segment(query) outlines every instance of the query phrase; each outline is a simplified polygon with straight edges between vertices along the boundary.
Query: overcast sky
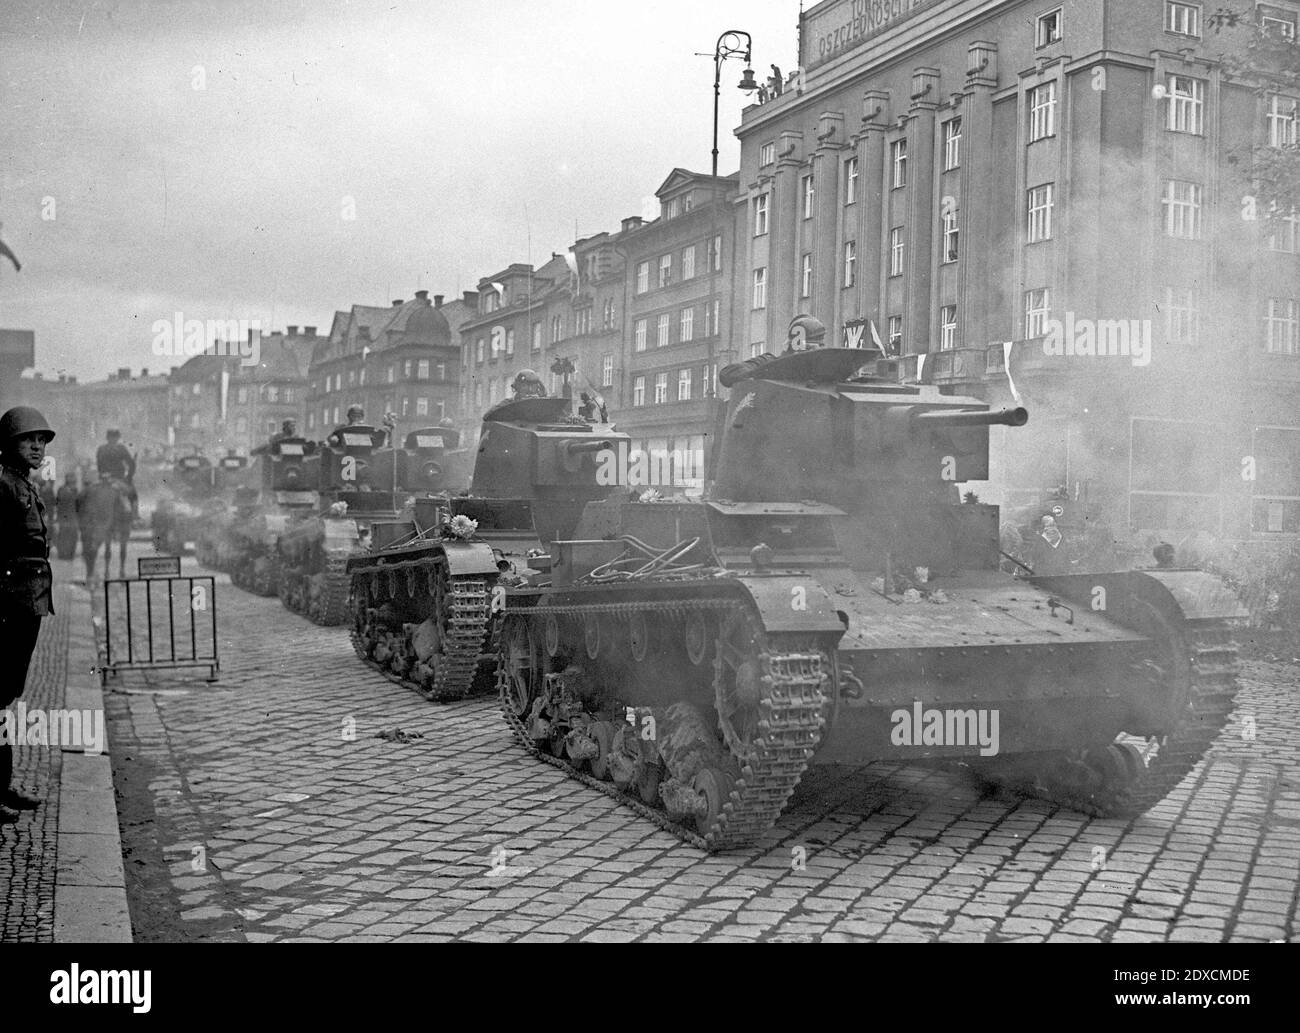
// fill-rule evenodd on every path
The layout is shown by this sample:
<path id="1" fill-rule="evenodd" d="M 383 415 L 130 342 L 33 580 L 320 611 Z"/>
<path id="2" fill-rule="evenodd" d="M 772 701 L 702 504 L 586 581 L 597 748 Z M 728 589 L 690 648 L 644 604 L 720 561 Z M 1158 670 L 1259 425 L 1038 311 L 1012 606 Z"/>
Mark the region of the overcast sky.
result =
<path id="1" fill-rule="evenodd" d="M 355 303 L 382 305 L 422 288 L 451 296 L 513 261 L 543 262 L 579 237 L 609 229 L 641 210 L 673 166 L 709 171 L 714 43 L 726 28 L 751 32 L 757 78 L 796 65 L 798 0 L 658 0 L 652 3 L 574 0 L 1 0 L 0 5 L 0 219 L 3 237 L 24 265 L 20 274 L 0 259 L 0 326 L 35 329 L 38 370 L 100 380 L 110 369 L 175 364 L 152 355 L 150 326 L 158 319 L 257 319 L 265 329 L 314 324 L 327 331 L 332 312 Z M 737 168 L 741 60 L 723 64 L 720 172 Z"/>

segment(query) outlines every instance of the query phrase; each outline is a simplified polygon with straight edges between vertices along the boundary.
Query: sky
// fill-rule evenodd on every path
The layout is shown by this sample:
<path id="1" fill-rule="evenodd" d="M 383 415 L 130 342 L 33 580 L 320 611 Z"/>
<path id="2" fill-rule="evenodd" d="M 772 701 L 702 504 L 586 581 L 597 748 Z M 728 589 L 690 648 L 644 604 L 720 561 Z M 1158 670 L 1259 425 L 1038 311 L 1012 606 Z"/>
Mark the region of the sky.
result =
<path id="1" fill-rule="evenodd" d="M 798 0 L 627 3 L 620 0 L 3 0 L 0 12 L 0 235 L 24 265 L 20 273 L 0 259 L 0 326 L 35 330 L 37 370 L 98 380 L 119 367 L 157 372 L 179 360 L 154 355 L 152 325 L 175 318 L 257 320 L 265 331 L 301 324 L 327 330 L 334 310 L 410 298 L 418 288 L 453 297 L 514 261 L 544 262 L 580 237 L 616 228 L 628 215 L 657 214 L 652 194 L 675 165 L 707 173 L 712 155 L 713 45 L 728 28 L 751 33 L 756 77 L 797 65 Z M 721 174 L 738 168 L 742 59 L 724 62 L 719 139 Z"/>

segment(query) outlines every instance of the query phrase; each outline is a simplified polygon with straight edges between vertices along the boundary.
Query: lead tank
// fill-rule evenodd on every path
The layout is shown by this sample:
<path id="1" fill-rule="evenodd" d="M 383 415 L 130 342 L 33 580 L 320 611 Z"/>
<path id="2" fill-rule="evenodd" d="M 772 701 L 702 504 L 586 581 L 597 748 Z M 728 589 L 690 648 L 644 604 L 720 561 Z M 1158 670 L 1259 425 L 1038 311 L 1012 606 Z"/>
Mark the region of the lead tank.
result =
<path id="1" fill-rule="evenodd" d="M 982 777 L 1098 815 L 1139 812 L 1161 799 L 1202 756 L 1227 719 L 1235 689 L 1236 653 L 1230 629 L 1245 612 L 1216 579 L 1195 570 L 1014 578 L 999 570 L 998 507 L 961 501 L 957 485 L 988 478 L 988 425 L 1023 426 L 1026 410 L 992 412 L 978 399 L 942 395 L 935 387 L 899 384 L 894 365 L 862 350 L 824 349 L 765 356 L 722 371 L 730 389 L 711 492 L 704 501 L 608 501 L 588 506 L 572 540 L 553 542 L 553 571 L 505 590 L 498 654 L 498 685 L 506 718 L 527 747 L 708 850 L 748 845 L 772 826 L 810 763 L 959 763 Z"/>
<path id="2" fill-rule="evenodd" d="M 549 542 L 571 535 L 587 503 L 607 496 L 612 486 L 600 483 L 601 461 L 629 443 L 611 424 L 589 422 L 571 415 L 569 398 L 523 398 L 500 403 L 484 414 L 470 491 L 462 495 L 416 499 L 413 519 L 375 524 L 371 550 L 347 560 L 351 578 L 355 649 L 362 660 L 434 701 L 459 699 L 473 690 L 492 635 L 492 594 L 499 585 L 520 582 L 549 570 Z M 478 684 L 490 690 L 492 656 L 488 654 L 487 678 Z"/>

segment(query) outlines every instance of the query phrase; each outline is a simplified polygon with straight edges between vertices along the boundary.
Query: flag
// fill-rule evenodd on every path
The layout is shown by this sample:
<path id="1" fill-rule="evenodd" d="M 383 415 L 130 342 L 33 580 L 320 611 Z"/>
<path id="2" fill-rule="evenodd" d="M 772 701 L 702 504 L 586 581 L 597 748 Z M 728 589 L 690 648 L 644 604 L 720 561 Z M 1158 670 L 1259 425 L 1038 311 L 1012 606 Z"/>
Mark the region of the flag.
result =
<path id="1" fill-rule="evenodd" d="M 1009 340 L 1003 343 L 1004 365 L 1010 391 L 1017 406 L 1024 406 L 1021 398 L 1012 378 L 1011 369 L 1011 353 L 1013 349 L 1014 341 Z"/>
<path id="2" fill-rule="evenodd" d="M 889 353 L 882 343 L 876 327 L 875 328 L 874 321 L 869 321 L 870 325 L 871 334 L 873 342 L 879 351 L 888 357 Z"/>
<path id="3" fill-rule="evenodd" d="M 923 373 L 928 353 L 921 352 L 917 356 L 917 372 L 916 377 L 917 383 L 923 383 Z"/>
<path id="4" fill-rule="evenodd" d="M 572 296 L 576 297 L 580 288 L 580 280 L 576 256 L 570 251 L 564 252 L 564 258 L 570 274 L 570 291 Z"/>
<path id="5" fill-rule="evenodd" d="M 0 255 L 9 259 L 14 266 L 16 272 L 21 270 L 21 264 L 10 248 L 0 239 Z"/>
<path id="6" fill-rule="evenodd" d="M 503 299 L 507 291 L 503 283 L 494 281 L 489 284 Z"/>
<path id="7" fill-rule="evenodd" d="M 227 417 L 227 407 L 229 387 L 229 369 L 222 368 L 220 378 L 219 404 L 220 412 L 220 418 L 224 424 Z"/>

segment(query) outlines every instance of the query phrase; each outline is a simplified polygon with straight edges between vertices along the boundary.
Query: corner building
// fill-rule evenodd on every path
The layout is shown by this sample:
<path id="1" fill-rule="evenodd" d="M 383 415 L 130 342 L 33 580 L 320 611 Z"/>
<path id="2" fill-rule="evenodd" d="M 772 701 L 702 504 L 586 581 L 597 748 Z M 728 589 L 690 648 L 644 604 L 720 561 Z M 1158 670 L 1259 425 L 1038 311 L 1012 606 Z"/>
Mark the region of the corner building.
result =
<path id="1" fill-rule="evenodd" d="M 800 18 L 800 74 L 784 92 L 743 112 L 735 278 L 736 342 L 742 357 L 783 348 L 791 317 L 805 311 L 827 324 L 829 344 L 871 346 L 873 335 L 902 356 L 906 375 L 1006 405 L 1012 380 L 1032 415 L 1024 429 L 995 428 L 992 501 L 1016 506 L 1061 485 L 1118 539 L 1145 548 L 1157 538 L 1285 544 L 1300 534 L 1300 228 L 1295 217 L 1268 225 L 1246 213 L 1253 190 L 1243 173 L 1252 148 L 1295 144 L 1298 102 L 1265 73 L 1247 80 L 1227 75 L 1223 55 L 1242 54 L 1252 24 L 1218 34 L 1206 22 L 1215 5 L 1154 0 L 1067 2 L 1008 0 L 823 0 Z M 1297 3 L 1255 4 L 1256 21 L 1295 39 Z M 1257 475 L 1242 478 L 1247 458 Z"/>

